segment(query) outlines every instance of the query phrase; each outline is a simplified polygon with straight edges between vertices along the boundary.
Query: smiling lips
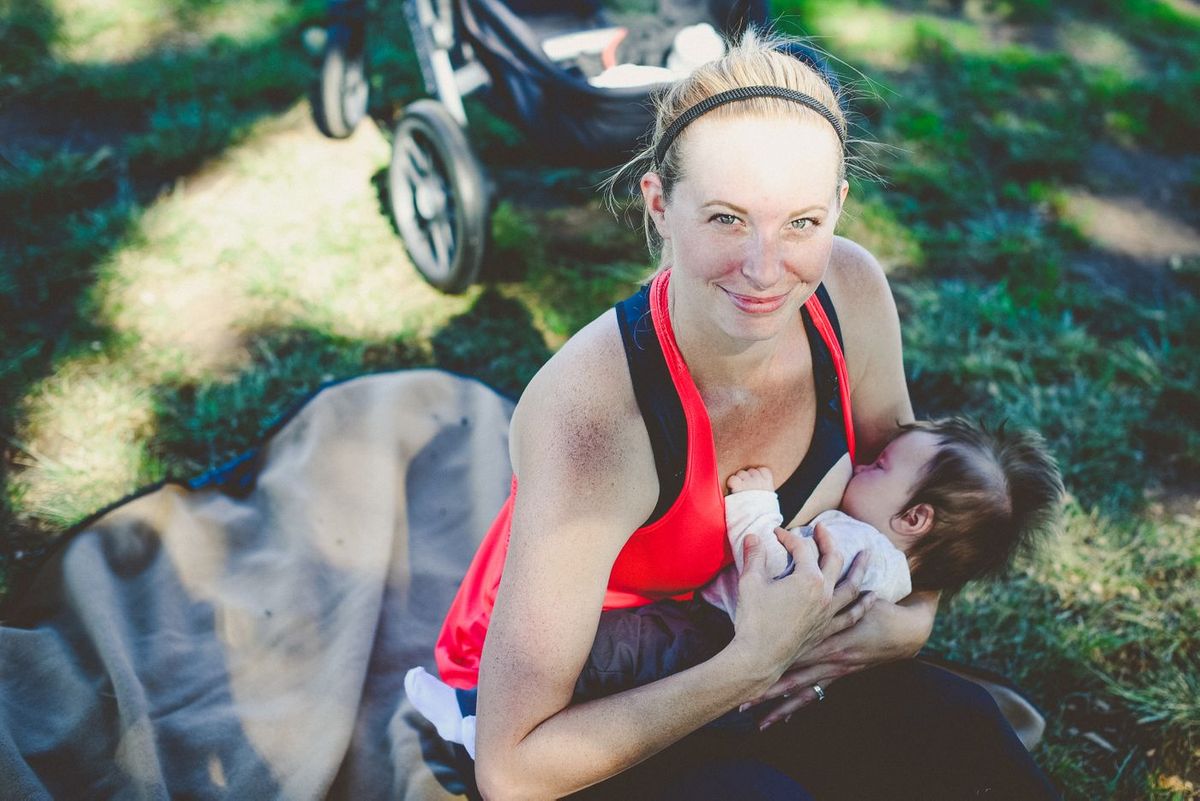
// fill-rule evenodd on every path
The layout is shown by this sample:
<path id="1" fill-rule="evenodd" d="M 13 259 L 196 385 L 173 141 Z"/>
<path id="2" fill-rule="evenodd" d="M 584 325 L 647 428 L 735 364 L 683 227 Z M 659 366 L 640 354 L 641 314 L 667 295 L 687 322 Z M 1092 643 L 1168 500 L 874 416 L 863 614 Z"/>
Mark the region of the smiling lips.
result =
<path id="1" fill-rule="evenodd" d="M 741 311 L 752 314 L 765 314 L 773 312 L 782 307 L 788 298 L 787 294 L 768 297 L 757 297 L 738 294 L 728 290 L 724 290 L 733 302 Z"/>

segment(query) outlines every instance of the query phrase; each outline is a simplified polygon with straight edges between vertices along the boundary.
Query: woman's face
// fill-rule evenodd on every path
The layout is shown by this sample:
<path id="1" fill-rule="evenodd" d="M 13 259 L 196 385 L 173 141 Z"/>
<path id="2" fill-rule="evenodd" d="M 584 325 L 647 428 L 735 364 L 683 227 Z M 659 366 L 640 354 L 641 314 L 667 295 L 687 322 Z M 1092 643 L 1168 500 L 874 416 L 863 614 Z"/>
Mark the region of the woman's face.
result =
<path id="1" fill-rule="evenodd" d="M 675 314 L 706 320 L 733 340 L 756 341 L 777 336 L 822 279 L 830 259 L 834 230 L 848 186 L 839 180 L 840 145 L 832 128 L 820 119 L 742 117 L 701 119 L 692 124 L 681 142 L 683 175 L 666 199 L 658 175 L 650 172 L 641 180 L 645 201 L 658 230 L 668 244 L 673 271 L 671 288 Z"/>

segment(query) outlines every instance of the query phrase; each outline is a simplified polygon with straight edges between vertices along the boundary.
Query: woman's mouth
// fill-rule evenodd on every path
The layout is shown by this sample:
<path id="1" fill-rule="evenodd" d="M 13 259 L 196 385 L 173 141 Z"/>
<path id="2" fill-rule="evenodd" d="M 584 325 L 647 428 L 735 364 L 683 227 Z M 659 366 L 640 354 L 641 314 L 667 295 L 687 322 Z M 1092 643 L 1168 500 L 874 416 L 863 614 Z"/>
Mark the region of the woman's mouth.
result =
<path id="1" fill-rule="evenodd" d="M 788 298 L 788 294 L 784 294 L 766 297 L 743 295 L 726 289 L 724 290 L 738 309 L 744 312 L 752 314 L 766 314 L 776 311 L 784 305 Z"/>

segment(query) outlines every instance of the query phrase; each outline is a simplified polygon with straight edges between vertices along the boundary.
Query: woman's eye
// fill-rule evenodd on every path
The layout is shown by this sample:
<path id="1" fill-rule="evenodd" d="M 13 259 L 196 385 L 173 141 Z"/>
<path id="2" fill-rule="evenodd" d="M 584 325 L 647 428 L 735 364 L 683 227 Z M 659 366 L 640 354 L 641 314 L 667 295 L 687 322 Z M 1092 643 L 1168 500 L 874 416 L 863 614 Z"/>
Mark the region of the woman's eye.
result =
<path id="1" fill-rule="evenodd" d="M 804 230 L 814 226 L 818 223 L 814 218 L 800 218 L 802 219 L 793 220 L 790 224 L 793 230 Z"/>
<path id="2" fill-rule="evenodd" d="M 711 220 L 715 221 L 723 225 L 732 225 L 737 223 L 738 218 L 730 214 L 720 213 L 713 216 Z"/>

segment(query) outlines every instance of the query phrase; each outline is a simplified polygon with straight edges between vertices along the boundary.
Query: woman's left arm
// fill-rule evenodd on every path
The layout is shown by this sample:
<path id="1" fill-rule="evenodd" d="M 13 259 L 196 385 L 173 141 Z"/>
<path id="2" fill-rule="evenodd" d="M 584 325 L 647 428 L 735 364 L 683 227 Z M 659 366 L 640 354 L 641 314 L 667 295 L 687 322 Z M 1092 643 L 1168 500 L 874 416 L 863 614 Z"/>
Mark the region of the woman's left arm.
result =
<path id="1" fill-rule="evenodd" d="M 838 315 L 849 375 L 858 462 L 871 460 L 880 452 L 898 425 L 914 420 L 904 372 L 900 327 L 895 303 L 882 267 L 869 252 L 857 244 L 839 237 L 835 243 L 825 282 Z M 914 656 L 929 639 L 937 609 L 938 593 L 916 592 L 897 604 L 876 600 L 859 623 L 819 643 L 769 690 L 762 700 L 789 696 L 763 720 L 768 724 L 784 718 L 818 697 L 812 686 L 819 683 L 824 687 L 844 675 L 885 662 Z"/>

